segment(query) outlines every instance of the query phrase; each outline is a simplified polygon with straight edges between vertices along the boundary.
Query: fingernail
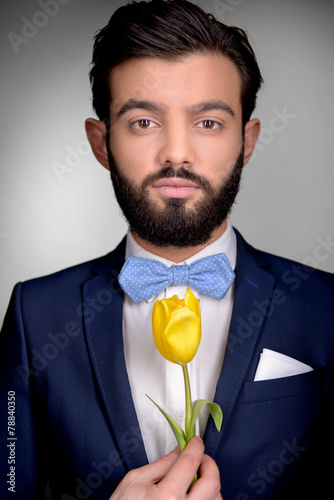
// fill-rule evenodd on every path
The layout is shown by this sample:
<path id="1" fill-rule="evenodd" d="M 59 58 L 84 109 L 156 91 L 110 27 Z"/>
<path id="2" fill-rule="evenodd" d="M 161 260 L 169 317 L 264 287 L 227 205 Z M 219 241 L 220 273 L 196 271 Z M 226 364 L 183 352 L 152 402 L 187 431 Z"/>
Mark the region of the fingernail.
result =
<path id="1" fill-rule="evenodd" d="M 199 436 L 195 436 L 196 439 L 200 441 L 200 442 L 204 444 L 203 439 Z"/>

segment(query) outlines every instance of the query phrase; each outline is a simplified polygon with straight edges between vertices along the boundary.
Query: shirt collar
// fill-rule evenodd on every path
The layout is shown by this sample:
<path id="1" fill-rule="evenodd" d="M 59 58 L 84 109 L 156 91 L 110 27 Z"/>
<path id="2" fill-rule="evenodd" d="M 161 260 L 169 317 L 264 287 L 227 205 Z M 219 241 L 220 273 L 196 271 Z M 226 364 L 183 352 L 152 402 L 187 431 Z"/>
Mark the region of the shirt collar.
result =
<path id="1" fill-rule="evenodd" d="M 227 226 L 223 234 L 215 241 L 184 261 L 177 264 L 171 261 L 161 257 L 146 250 L 137 243 L 129 230 L 127 234 L 126 247 L 126 253 L 125 255 L 126 259 L 131 256 L 157 260 L 168 266 L 184 264 L 190 265 L 193 262 L 199 259 L 220 253 L 225 253 L 231 265 L 232 269 L 235 269 L 236 263 L 237 243 L 236 236 L 231 223 L 228 219 Z"/>

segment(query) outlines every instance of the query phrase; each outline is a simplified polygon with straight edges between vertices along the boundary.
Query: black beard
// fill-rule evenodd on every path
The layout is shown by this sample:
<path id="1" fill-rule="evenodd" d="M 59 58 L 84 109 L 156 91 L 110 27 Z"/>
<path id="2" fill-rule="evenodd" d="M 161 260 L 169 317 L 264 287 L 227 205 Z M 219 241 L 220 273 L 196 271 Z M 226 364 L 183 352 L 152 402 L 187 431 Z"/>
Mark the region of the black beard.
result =
<path id="1" fill-rule="evenodd" d="M 148 175 L 139 187 L 133 181 L 122 174 L 109 148 L 108 153 L 111 177 L 116 198 L 132 232 L 137 234 L 141 238 L 157 247 L 167 247 L 172 246 L 181 248 L 206 244 L 211 238 L 214 230 L 218 228 L 229 215 L 239 190 L 244 157 L 244 145 L 229 177 L 217 188 L 213 188 L 206 178 L 197 174 L 183 167 L 176 169 L 171 166 L 163 168 L 154 174 Z M 149 198 L 148 186 L 160 179 L 173 177 L 184 178 L 194 182 L 203 189 L 204 198 L 197 201 L 192 208 L 186 208 L 186 199 L 169 198 L 165 199 L 165 206 L 161 208 Z"/>

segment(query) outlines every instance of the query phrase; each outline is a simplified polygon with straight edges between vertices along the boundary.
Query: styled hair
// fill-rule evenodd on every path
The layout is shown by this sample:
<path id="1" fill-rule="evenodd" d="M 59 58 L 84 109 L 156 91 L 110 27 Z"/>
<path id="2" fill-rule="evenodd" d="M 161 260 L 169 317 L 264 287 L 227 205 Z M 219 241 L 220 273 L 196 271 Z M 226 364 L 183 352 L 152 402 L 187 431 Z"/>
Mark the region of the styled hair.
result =
<path id="1" fill-rule="evenodd" d="M 194 53 L 221 54 L 233 61 L 238 69 L 242 81 L 241 100 L 244 124 L 248 121 L 255 107 L 257 93 L 263 81 L 254 52 L 249 42 L 246 32 L 239 28 L 226 25 L 216 20 L 213 15 L 207 13 L 200 7 L 186 0 L 153 0 L 138 2 L 134 1 L 117 9 L 110 19 L 108 24 L 96 34 L 94 41 L 92 64 L 90 75 L 93 98 L 93 107 L 100 120 L 109 120 L 109 107 L 111 99 L 109 82 L 111 70 L 121 63 L 133 58 L 155 57 L 172 61 Z"/>

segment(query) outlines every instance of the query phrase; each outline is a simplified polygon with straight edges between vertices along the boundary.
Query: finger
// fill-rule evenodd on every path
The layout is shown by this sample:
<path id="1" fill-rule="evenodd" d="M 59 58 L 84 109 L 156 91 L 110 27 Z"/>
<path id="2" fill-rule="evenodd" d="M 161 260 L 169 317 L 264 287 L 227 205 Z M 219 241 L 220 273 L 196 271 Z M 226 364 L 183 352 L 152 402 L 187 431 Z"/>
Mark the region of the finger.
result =
<path id="1" fill-rule="evenodd" d="M 177 446 L 173 451 L 156 461 L 150 464 L 144 466 L 138 469 L 130 471 L 130 476 L 136 476 L 138 472 L 138 477 L 141 483 L 151 483 L 153 484 L 161 480 L 165 476 L 181 454 Z M 137 480 L 135 477 L 133 480 Z"/>
<path id="2" fill-rule="evenodd" d="M 158 485 L 158 489 L 161 491 L 167 491 L 180 497 L 184 496 L 189 488 L 189 486 L 201 463 L 204 451 L 204 445 L 202 440 L 198 437 L 194 437 L 189 442 L 186 447 L 175 462 L 166 475 Z"/>
<path id="3" fill-rule="evenodd" d="M 217 465 L 213 459 L 207 455 L 203 455 L 202 461 L 199 470 L 199 479 L 195 482 L 190 491 L 189 495 L 189 499 L 194 500 L 209 500 L 213 499 L 216 500 L 221 499 L 220 491 L 221 487 L 220 478 L 220 474 Z"/>
<path id="4" fill-rule="evenodd" d="M 143 500 L 149 498 L 148 494 L 156 484 L 158 482 L 163 478 L 176 461 L 180 453 L 179 449 L 175 449 L 175 450 L 155 462 L 133 470 L 129 471 L 120 483 L 109 500 L 125 500 L 132 499 Z"/>

